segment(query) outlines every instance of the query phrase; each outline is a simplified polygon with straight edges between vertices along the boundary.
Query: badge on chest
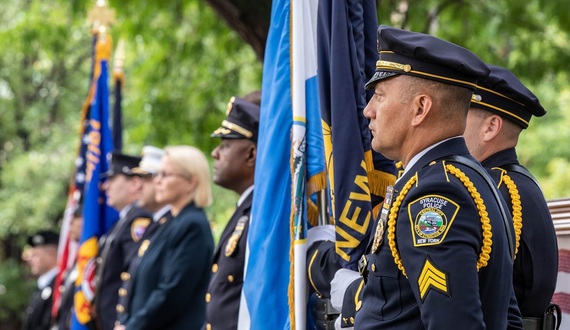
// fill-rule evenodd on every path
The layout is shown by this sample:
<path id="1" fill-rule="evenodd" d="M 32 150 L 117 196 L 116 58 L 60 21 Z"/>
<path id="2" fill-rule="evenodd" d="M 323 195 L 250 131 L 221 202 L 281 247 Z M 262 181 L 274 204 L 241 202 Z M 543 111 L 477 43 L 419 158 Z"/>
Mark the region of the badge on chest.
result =
<path id="1" fill-rule="evenodd" d="M 393 186 L 388 186 L 386 192 L 384 202 L 381 211 L 380 218 L 378 222 L 373 240 L 373 244 L 371 250 L 372 253 L 376 253 L 379 247 L 382 242 L 385 230 L 386 223 L 389 215 L 392 202 L 393 192 Z"/>
<path id="2" fill-rule="evenodd" d="M 249 218 L 246 214 L 238 219 L 237 223 L 232 234 L 228 240 L 228 241 L 225 247 L 225 256 L 228 257 L 232 256 L 235 252 L 239 241 L 244 231 L 247 222 Z"/>

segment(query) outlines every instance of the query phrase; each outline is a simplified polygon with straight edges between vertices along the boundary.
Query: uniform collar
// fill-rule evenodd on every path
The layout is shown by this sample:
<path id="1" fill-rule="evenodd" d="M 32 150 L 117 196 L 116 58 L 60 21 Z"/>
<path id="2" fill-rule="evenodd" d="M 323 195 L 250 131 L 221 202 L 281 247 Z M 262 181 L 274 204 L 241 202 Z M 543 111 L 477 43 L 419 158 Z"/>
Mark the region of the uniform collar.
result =
<path id="1" fill-rule="evenodd" d="M 132 203 L 126 206 L 121 210 L 119 214 L 120 218 L 122 218 L 126 217 L 127 213 L 132 209 L 133 205 Z"/>
<path id="2" fill-rule="evenodd" d="M 155 222 L 161 219 L 164 215 L 170 211 L 171 207 L 170 205 L 166 205 L 154 213 L 153 217 L 153 221 L 155 221 Z"/>
<path id="3" fill-rule="evenodd" d="M 246 189 L 241 195 L 239 199 L 238 198 L 237 207 L 238 207 L 242 204 L 252 191 L 253 191 L 254 185 L 252 185 Z"/>
<path id="4" fill-rule="evenodd" d="M 515 148 L 509 148 L 498 152 L 490 156 L 486 159 L 480 163 L 486 168 L 490 168 L 498 166 L 501 166 L 509 164 L 519 164 Z"/>
<path id="5" fill-rule="evenodd" d="M 52 268 L 52 269 L 38 277 L 37 283 L 38 287 L 40 290 L 48 286 L 55 277 L 57 275 L 57 271 L 58 271 L 56 267 Z"/>
<path id="6" fill-rule="evenodd" d="M 428 147 L 421 151 L 413 157 L 407 165 L 404 171 L 400 177 L 397 181 L 407 173 L 409 169 L 410 169 L 426 154 L 431 150 L 441 144 L 452 139 L 458 138 L 460 136 L 458 136 L 449 138 L 446 139 L 438 142 Z"/>

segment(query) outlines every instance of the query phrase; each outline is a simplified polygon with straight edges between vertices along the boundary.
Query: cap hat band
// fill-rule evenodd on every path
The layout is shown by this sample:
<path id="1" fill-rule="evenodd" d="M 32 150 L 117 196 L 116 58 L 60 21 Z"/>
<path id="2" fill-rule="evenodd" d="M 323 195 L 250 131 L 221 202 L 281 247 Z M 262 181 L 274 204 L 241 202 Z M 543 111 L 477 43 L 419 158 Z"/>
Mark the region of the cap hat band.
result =
<path id="1" fill-rule="evenodd" d="M 224 127 L 226 128 L 234 131 L 245 136 L 245 137 L 250 138 L 253 136 L 253 133 L 250 131 L 234 123 L 224 120 L 222 123 L 222 127 Z M 215 134 L 219 129 L 214 132 Z"/>
<path id="2" fill-rule="evenodd" d="M 477 84 L 473 82 L 460 79 L 455 79 L 448 77 L 426 72 L 417 70 L 413 70 L 411 65 L 382 60 L 377 60 L 376 67 L 377 71 L 380 70 L 395 70 L 404 71 L 401 73 L 406 73 L 414 75 L 425 76 L 426 79 L 441 80 L 454 83 L 454 84 L 467 85 L 473 88 L 477 88 Z"/>
<path id="3" fill-rule="evenodd" d="M 517 120 L 523 123 L 527 126 L 529 125 L 529 121 L 526 120 L 521 117 L 514 114 L 508 111 L 503 109 L 484 102 L 478 101 L 476 101 L 472 99 L 472 103 L 488 108 L 498 111 L 503 114 L 507 116 Z"/>
<path id="4" fill-rule="evenodd" d="M 509 97 L 505 96 L 505 95 L 480 85 L 478 85 L 477 88 L 479 90 L 494 94 L 505 99 L 518 104 L 519 105 L 523 107 L 527 107 L 524 104 Z"/>
<path id="5" fill-rule="evenodd" d="M 412 68 L 411 69 L 411 65 L 407 64 L 402 64 L 394 62 L 379 60 L 376 64 L 376 68 L 379 69 L 385 68 L 386 69 L 396 69 L 401 70 L 406 72 L 410 72 Z"/>

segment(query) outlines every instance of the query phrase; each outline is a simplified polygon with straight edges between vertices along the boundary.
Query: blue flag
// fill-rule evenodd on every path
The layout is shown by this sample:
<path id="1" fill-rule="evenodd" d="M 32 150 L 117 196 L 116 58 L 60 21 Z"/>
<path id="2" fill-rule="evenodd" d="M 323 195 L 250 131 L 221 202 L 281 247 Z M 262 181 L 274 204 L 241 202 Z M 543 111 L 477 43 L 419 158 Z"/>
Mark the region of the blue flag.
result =
<path id="1" fill-rule="evenodd" d="M 240 309 L 239 329 L 306 329 L 306 261 L 307 196 L 325 187 L 325 168 L 322 132 L 318 99 L 316 48 L 316 32 L 317 2 L 313 0 L 277 0 L 272 3 L 271 23 L 266 47 L 263 73 L 261 110 L 251 222 L 248 237 L 248 249 L 242 299 Z"/>
<path id="2" fill-rule="evenodd" d="M 91 320 L 91 310 L 95 287 L 94 282 L 96 270 L 96 264 L 95 259 L 98 252 L 98 239 L 103 234 L 115 223 L 118 218 L 117 212 L 106 204 L 106 197 L 102 187 L 101 174 L 108 170 L 110 155 L 113 149 L 111 131 L 108 124 L 109 116 L 108 62 L 112 47 L 111 37 L 107 35 L 99 35 L 96 42 L 93 78 L 90 90 L 91 100 L 86 134 L 87 142 L 85 153 L 85 188 L 83 206 L 83 226 L 77 260 L 78 277 L 76 283 L 76 291 L 74 297 L 74 311 L 72 315 L 72 329 L 88 329 L 87 325 Z"/>
<path id="3" fill-rule="evenodd" d="M 387 186 L 396 181 L 394 163 L 371 150 L 371 138 L 367 120 L 362 113 L 371 94 L 367 95 L 363 85 L 374 73 L 377 56 L 376 43 L 377 20 L 375 0 L 350 0 L 344 1 L 320 0 L 318 12 L 318 45 L 319 89 L 328 178 L 330 186 L 331 211 L 335 222 L 336 238 L 336 250 L 343 267 L 356 270 L 358 261 L 364 251 L 375 216 L 374 207 L 382 201 Z"/>

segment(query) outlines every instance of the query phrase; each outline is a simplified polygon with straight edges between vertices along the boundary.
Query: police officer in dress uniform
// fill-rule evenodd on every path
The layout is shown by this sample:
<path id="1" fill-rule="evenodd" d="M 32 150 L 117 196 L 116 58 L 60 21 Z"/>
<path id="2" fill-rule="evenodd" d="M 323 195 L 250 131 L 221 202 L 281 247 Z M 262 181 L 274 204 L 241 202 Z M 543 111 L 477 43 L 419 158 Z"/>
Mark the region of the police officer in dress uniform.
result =
<path id="1" fill-rule="evenodd" d="M 361 268 L 363 273 L 362 300 L 354 321 L 354 329 L 483 329 L 523 328 L 520 313 L 513 305 L 512 266 L 514 254 L 514 238 L 511 218 L 490 177 L 469 153 L 462 136 L 471 97 L 478 79 L 485 78 L 490 70 L 476 55 L 461 47 L 431 36 L 381 25 L 378 30 L 378 59 L 375 74 L 364 87 L 374 89 L 374 95 L 364 110 L 373 137 L 372 148 L 390 159 L 402 161 L 404 171 L 393 187 L 389 187 L 369 244 L 369 254 L 364 257 Z"/>
<path id="2" fill-rule="evenodd" d="M 57 247 L 59 239 L 59 235 L 52 231 L 40 231 L 34 235 L 29 237 L 27 243 L 32 247 L 29 263 L 32 275 L 38 276 L 37 283 L 37 288 L 33 293 L 25 312 L 22 330 L 49 330 L 52 322 L 51 315 L 53 291 L 55 283 L 55 278 L 57 274 Z"/>
<path id="3" fill-rule="evenodd" d="M 160 163 L 164 153 L 162 149 L 152 146 L 144 146 L 142 152 L 142 158 L 138 167 L 133 168 L 133 172 L 141 177 L 143 181 L 138 201 L 138 205 L 153 214 L 152 219 L 154 220 L 148 225 L 141 238 L 141 246 L 147 246 L 154 235 L 161 225 L 167 222 L 170 206 L 157 201 L 155 197 L 155 185 L 153 181 L 158 172 L 160 167 Z M 141 257 L 137 254 L 130 264 L 127 272 L 121 275 L 122 281 L 122 285 L 118 292 L 119 296 L 119 300 L 117 306 L 117 321 L 119 325 L 123 315 L 128 308 L 128 304 L 130 299 L 130 293 L 132 285 L 131 274 L 135 273 Z"/>
<path id="4" fill-rule="evenodd" d="M 151 214 L 137 205 L 138 192 L 141 188 L 141 178 L 132 169 L 138 166 L 141 158 L 114 152 L 112 156 L 110 170 L 102 175 L 107 178 L 103 186 L 107 199 L 107 204 L 119 211 L 119 219 L 106 235 L 102 237 L 100 244 L 98 262 L 95 303 L 96 318 L 102 330 L 112 330 L 117 316 L 116 308 L 118 300 L 118 291 L 122 283 L 121 274 L 127 271 L 131 261 L 136 254 L 139 242 L 146 228 L 151 223 Z"/>
<path id="5" fill-rule="evenodd" d="M 211 278 L 206 296 L 206 323 L 202 329 L 237 329 L 240 298 L 243 281 L 245 254 L 253 194 L 254 174 L 256 159 L 256 150 L 260 112 L 260 92 L 255 92 L 243 98 L 232 97 L 228 104 L 226 113 L 227 117 L 222 123 L 221 127 L 214 131 L 210 136 L 221 138 L 220 144 L 210 153 L 214 159 L 214 182 L 223 187 L 234 191 L 240 195 L 236 210 L 225 227 L 214 253 Z"/>
<path id="6" fill-rule="evenodd" d="M 513 280 L 516 297 L 522 315 L 525 329 L 543 329 L 543 317 L 548 318 L 549 326 L 544 329 L 554 329 L 551 311 L 547 311 L 556 286 L 558 263 L 558 250 L 555 229 L 545 198 L 537 181 L 527 169 L 519 164 L 515 148 L 521 131 L 527 128 L 532 116 L 543 116 L 546 112 L 535 95 L 530 91 L 507 69 L 490 65 L 491 74 L 484 80 L 480 81 L 473 97 L 467 120 L 467 127 L 464 135 L 468 147 L 472 155 L 481 162 L 497 184 L 512 216 L 516 235 L 516 255 Z"/>
<path id="7" fill-rule="evenodd" d="M 78 276 L 78 273 L 75 259 L 73 266 L 68 269 L 65 275 L 63 282 L 60 286 L 61 296 L 61 300 L 56 319 L 56 325 L 51 329 L 65 330 L 71 328 L 71 318 L 74 300 L 74 296 L 75 282 Z M 73 217 L 70 222 L 69 231 L 69 240 L 78 244 L 79 242 L 83 225 L 82 208 L 78 206 L 73 213 Z"/>
<path id="8" fill-rule="evenodd" d="M 189 146 L 171 146 L 165 148 L 159 170 L 154 180 L 156 185 L 156 200 L 171 205 L 171 210 L 167 220 L 148 241 L 143 241 L 137 251 L 138 258 L 133 262 L 139 262 L 135 272 L 126 274 L 132 282 L 128 303 L 115 330 L 147 329 L 192 330 L 200 329 L 205 321 L 205 296 L 210 277 L 210 269 L 214 245 L 210 227 L 204 208 L 212 202 L 210 182 L 211 178 L 208 162 L 205 156 L 199 149 Z"/>
<path id="9" fill-rule="evenodd" d="M 164 203 L 158 202 L 155 197 L 156 188 L 153 181 L 159 170 L 161 160 L 164 154 L 164 150 L 153 146 L 144 146 L 142 152 L 142 158 L 138 167 L 134 168 L 133 171 L 143 179 L 141 191 L 139 192 L 138 205 L 144 209 L 152 213 L 153 220 L 146 229 L 143 234 L 141 240 L 149 239 L 166 219 L 166 216 L 170 209 L 170 206 Z"/>

